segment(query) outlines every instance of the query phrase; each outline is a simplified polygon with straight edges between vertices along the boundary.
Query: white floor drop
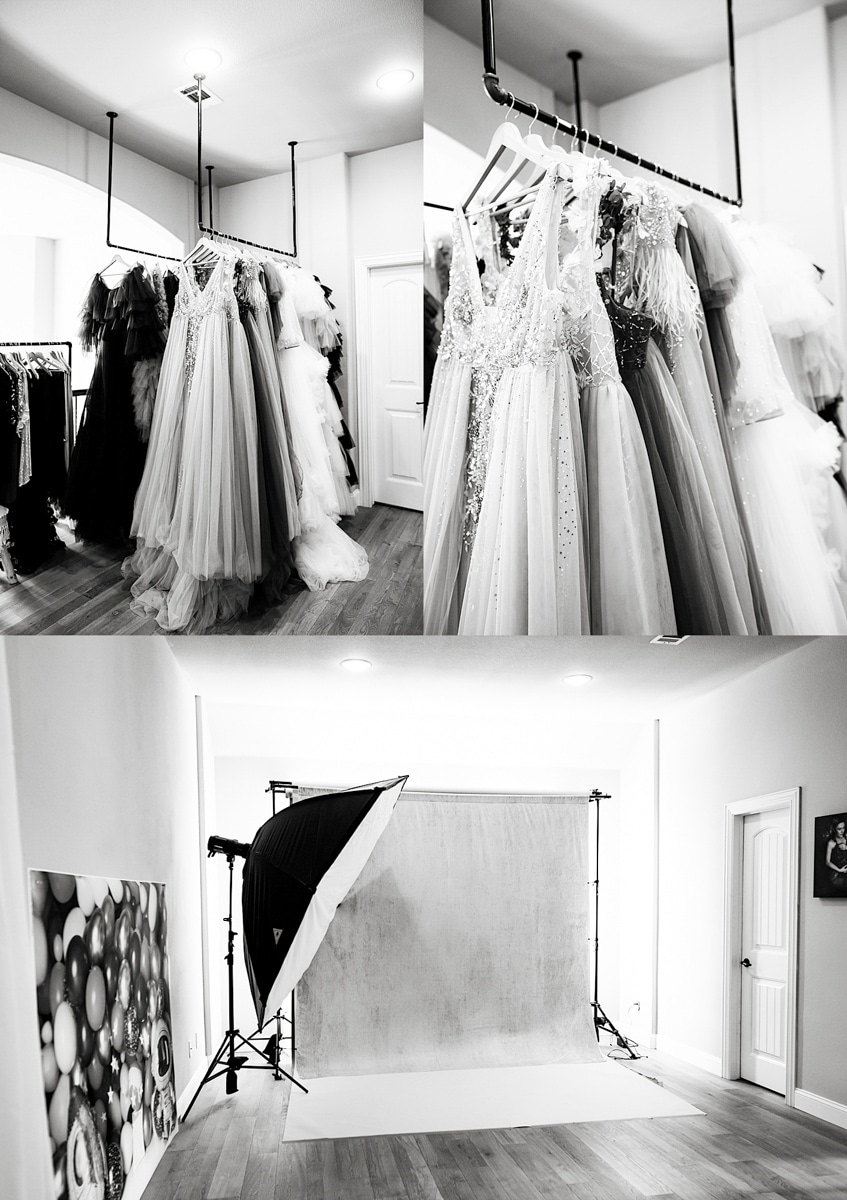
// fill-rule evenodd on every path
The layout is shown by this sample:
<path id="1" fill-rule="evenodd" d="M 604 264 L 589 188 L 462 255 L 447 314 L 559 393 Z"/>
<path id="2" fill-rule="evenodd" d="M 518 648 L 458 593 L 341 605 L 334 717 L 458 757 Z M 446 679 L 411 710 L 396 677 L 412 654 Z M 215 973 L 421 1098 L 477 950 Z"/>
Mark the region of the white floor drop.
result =
<path id="1" fill-rule="evenodd" d="M 284 1135 L 285 1141 L 372 1136 L 391 1134 L 551 1125 L 566 1123 L 703 1114 L 650 1080 L 612 1061 L 592 1064 L 531 1066 L 312 1079 L 306 1081 L 308 1096 L 292 1087 Z"/>

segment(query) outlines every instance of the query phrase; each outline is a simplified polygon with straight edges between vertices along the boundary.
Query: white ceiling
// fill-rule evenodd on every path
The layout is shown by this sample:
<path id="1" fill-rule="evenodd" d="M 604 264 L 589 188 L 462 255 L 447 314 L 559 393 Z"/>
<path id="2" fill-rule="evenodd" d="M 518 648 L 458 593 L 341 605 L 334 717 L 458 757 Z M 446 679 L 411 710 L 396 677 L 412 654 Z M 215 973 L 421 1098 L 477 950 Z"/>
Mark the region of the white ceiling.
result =
<path id="1" fill-rule="evenodd" d="M 208 45 L 222 54 L 222 64 L 206 81 L 222 102 L 204 110 L 204 163 L 216 166 L 215 183 L 222 186 L 276 173 L 289 168 L 289 140 L 297 140 L 300 161 L 341 152 L 362 153 L 422 137 L 422 21 L 420 0 L 250 0 L 244 4 L 225 0 L 146 0 L 140 4 L 101 0 L 2 0 L 0 7 L 0 80 L 5 88 L 94 132 L 108 136 L 107 109 L 117 111 L 116 142 L 191 178 L 196 172 L 196 108 L 174 94 L 175 89 L 192 83 L 192 72 L 182 61 L 188 50 Z M 416 80 L 401 93 L 387 93 L 374 86 L 379 74 L 398 66 L 413 69 Z"/>
<path id="2" fill-rule="evenodd" d="M 213 717 L 214 752 L 219 756 L 272 757 L 323 756 L 327 759 L 372 764 L 379 775 L 407 769 L 411 762 L 421 777 L 430 758 L 475 767 L 477 775 L 502 759 L 520 763 L 538 757 L 540 741 L 546 758 L 564 765 L 617 767 L 630 744 L 632 732 L 674 705 L 730 682 L 783 655 L 796 653 L 810 638 L 691 639 L 677 647 L 656 646 L 645 639 L 589 638 L 558 639 L 306 638 L 283 639 L 230 638 L 169 640 L 168 646 Z M 338 668 L 341 658 L 363 656 L 374 664 L 369 673 L 354 676 Z M 591 673 L 594 682 L 578 690 L 562 685 L 562 676 L 578 672 Z"/>
<path id="3" fill-rule="evenodd" d="M 575 48 L 585 55 L 580 65 L 581 98 L 600 106 L 727 57 L 726 0 L 584 0 L 495 0 L 495 33 L 497 57 L 549 87 L 569 103 L 572 99 L 572 68 L 566 52 Z M 736 37 L 759 30 L 819 5 L 822 0 L 733 0 Z M 470 41 L 481 46 L 480 0 L 424 0 L 425 14 Z"/>

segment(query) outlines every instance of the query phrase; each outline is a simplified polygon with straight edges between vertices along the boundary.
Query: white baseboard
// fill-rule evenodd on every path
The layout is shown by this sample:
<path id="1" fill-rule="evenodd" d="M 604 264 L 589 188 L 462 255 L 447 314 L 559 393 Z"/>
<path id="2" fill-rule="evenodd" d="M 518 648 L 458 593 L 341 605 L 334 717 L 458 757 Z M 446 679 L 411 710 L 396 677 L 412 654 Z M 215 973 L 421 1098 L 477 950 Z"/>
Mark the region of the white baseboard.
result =
<path id="1" fill-rule="evenodd" d="M 656 1037 L 656 1049 L 682 1061 L 698 1067 L 714 1075 L 721 1076 L 721 1060 L 719 1056 L 711 1055 L 679 1042 L 665 1037 L 659 1033 Z"/>
<path id="2" fill-rule="evenodd" d="M 847 1105 L 836 1102 L 798 1088 L 794 1094 L 794 1107 L 800 1110 L 841 1128 L 847 1129 Z"/>

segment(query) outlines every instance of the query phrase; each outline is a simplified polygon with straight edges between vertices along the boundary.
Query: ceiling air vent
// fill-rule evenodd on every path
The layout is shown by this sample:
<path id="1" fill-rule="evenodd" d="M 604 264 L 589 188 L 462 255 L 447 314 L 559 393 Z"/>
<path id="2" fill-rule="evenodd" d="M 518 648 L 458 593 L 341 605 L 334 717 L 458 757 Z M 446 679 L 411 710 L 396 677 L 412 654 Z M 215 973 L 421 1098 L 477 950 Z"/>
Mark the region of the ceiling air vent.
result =
<path id="1" fill-rule="evenodd" d="M 198 83 L 195 81 L 183 88 L 176 89 L 177 94 L 193 105 L 197 105 L 198 95 Z M 221 103 L 221 98 L 204 86 L 201 94 L 204 108 L 213 105 Z"/>
<path id="2" fill-rule="evenodd" d="M 652 644 L 675 646 L 680 644 L 687 640 L 690 635 L 674 635 L 662 634 L 650 640 Z"/>

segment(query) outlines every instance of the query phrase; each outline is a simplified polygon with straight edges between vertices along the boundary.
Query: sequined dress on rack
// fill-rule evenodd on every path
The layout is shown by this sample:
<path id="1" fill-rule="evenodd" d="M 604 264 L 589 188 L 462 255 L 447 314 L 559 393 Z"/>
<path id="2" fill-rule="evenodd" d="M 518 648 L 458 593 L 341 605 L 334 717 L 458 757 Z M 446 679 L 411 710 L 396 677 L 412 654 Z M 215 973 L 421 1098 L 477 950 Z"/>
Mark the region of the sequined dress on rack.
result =
<path id="1" fill-rule="evenodd" d="M 655 488 L 643 436 L 632 402 L 621 380 L 615 356 L 614 338 L 595 274 L 595 252 L 599 199 L 606 186 L 600 160 L 577 156 L 573 166 L 575 199 L 568 209 L 568 229 L 561 232 L 571 240 L 559 274 L 567 308 L 572 315 L 572 351 L 581 388 L 581 410 L 588 482 L 591 630 L 594 634 L 655 634 L 677 630 Z"/>
<path id="2" fill-rule="evenodd" d="M 486 315 L 471 298 L 472 273 L 476 272 L 475 257 L 466 249 L 463 216 L 458 210 L 453 217 L 453 256 L 439 352 L 434 370 L 424 440 L 424 634 L 457 633 L 463 585 L 463 526 L 469 418 L 473 393 L 475 405 L 481 392 L 491 396 L 494 373 L 477 350 L 482 343 L 478 324 Z"/>
<path id="3" fill-rule="evenodd" d="M 468 273 L 471 303 L 476 307 L 475 384 L 471 397 L 466 497 L 463 534 L 470 554 L 458 628 L 460 634 L 580 634 L 589 632 L 584 510 L 586 487 L 578 391 L 565 333 L 567 314 L 548 250 L 556 241 L 566 187 L 553 168 L 543 180 L 516 256 L 503 277 L 492 304 L 487 307 L 477 272 Z M 456 214 L 468 261 L 474 262 L 469 230 L 463 214 Z"/>
<path id="4" fill-rule="evenodd" d="M 710 508 L 710 498 L 694 441 L 668 368 L 652 337 L 656 327 L 650 317 L 616 302 L 608 291 L 604 296 L 613 328 L 622 380 L 634 404 L 643 433 L 655 485 L 674 602 L 677 630 L 679 634 L 717 634 L 725 632 L 720 599 L 712 567 L 702 517 L 702 507 Z"/>
<path id="5" fill-rule="evenodd" d="M 653 319 L 666 354 L 652 356 L 649 379 L 657 381 L 667 396 L 668 415 L 677 425 L 678 480 L 684 476 L 696 505 L 690 512 L 702 535 L 690 524 L 694 556 L 688 564 L 696 573 L 689 578 L 688 597 L 697 610 L 695 626 L 680 627 L 677 632 L 723 634 L 757 634 L 758 626 L 751 588 L 749 567 L 738 510 L 698 337 L 702 312 L 697 291 L 677 251 L 675 236 L 680 212 L 663 190 L 653 183 L 629 185 L 641 190 L 632 231 L 634 247 L 632 272 L 636 305 Z M 675 587 L 675 602 L 682 593 Z M 701 604 L 695 601 L 699 589 Z"/>

